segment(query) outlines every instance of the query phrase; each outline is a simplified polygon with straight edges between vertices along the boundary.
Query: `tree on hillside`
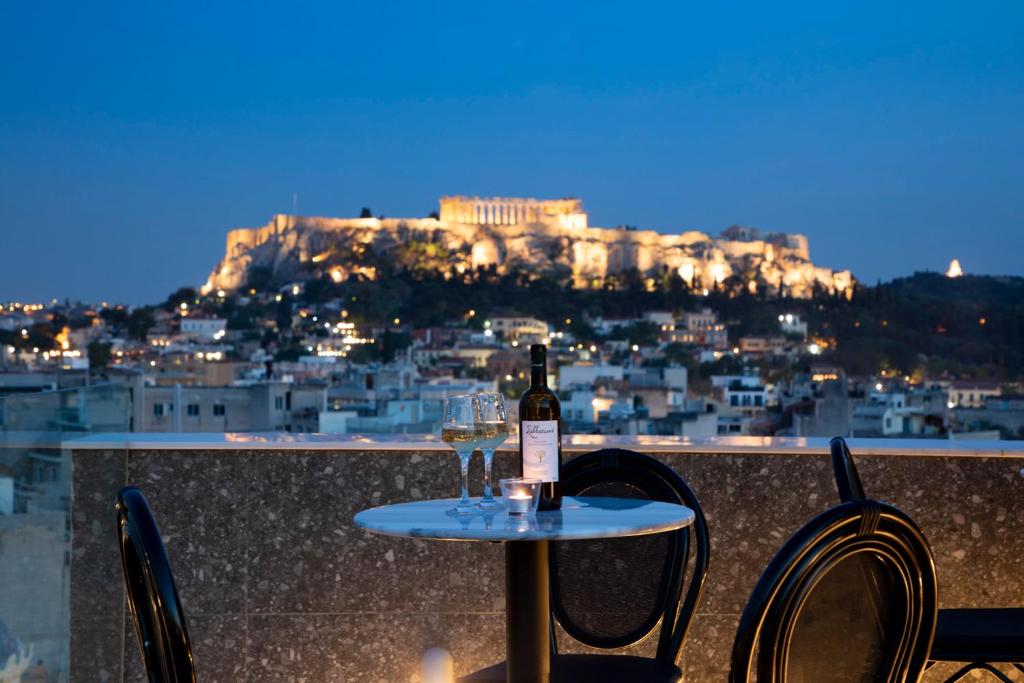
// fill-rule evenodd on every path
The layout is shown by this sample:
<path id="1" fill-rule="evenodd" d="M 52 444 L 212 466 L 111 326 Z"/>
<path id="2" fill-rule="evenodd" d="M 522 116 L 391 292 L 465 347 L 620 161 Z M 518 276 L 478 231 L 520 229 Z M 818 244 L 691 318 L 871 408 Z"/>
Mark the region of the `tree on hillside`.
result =
<path id="1" fill-rule="evenodd" d="M 155 319 L 150 308 L 146 307 L 134 309 L 127 317 L 125 324 L 125 328 L 130 336 L 140 341 L 145 341 L 148 332 L 155 324 Z"/>
<path id="2" fill-rule="evenodd" d="M 246 290 L 254 290 L 261 292 L 269 290 L 270 286 L 273 281 L 273 273 L 271 268 L 264 266 L 253 266 L 248 269 L 246 275 L 246 281 L 244 286 Z"/>
<path id="3" fill-rule="evenodd" d="M 112 357 L 111 348 L 111 344 L 97 341 L 93 341 L 88 344 L 87 349 L 87 354 L 89 361 L 90 369 L 100 369 L 108 366 Z"/>
<path id="4" fill-rule="evenodd" d="M 124 307 L 119 306 L 112 308 L 105 308 L 100 311 L 100 316 L 103 320 L 105 324 L 118 330 L 124 327 L 128 314 Z"/>
<path id="5" fill-rule="evenodd" d="M 283 295 L 277 304 L 275 316 L 275 321 L 279 332 L 290 331 L 292 324 L 292 307 L 290 297 Z"/>
<path id="6" fill-rule="evenodd" d="M 198 295 L 197 291 L 191 287 L 182 287 L 177 290 L 168 297 L 163 306 L 167 310 L 173 310 L 178 308 L 181 303 L 192 304 Z"/>

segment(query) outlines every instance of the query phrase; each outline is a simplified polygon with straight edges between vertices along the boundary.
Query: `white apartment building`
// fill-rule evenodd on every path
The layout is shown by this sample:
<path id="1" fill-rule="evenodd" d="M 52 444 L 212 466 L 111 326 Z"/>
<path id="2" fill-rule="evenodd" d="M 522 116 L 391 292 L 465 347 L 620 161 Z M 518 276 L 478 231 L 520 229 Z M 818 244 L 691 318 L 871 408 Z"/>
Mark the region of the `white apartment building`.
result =
<path id="1" fill-rule="evenodd" d="M 182 336 L 199 341 L 211 341 L 221 339 L 226 332 L 226 320 L 218 318 L 202 318 L 186 317 L 181 320 L 180 329 Z"/>
<path id="2" fill-rule="evenodd" d="M 987 399 L 1001 395 L 1001 388 L 998 382 L 975 380 L 966 380 L 962 381 L 955 381 L 950 384 L 948 391 L 950 407 L 959 408 L 983 408 Z"/>
<path id="3" fill-rule="evenodd" d="M 139 389 L 141 432 L 260 432 L 267 431 L 318 432 L 318 413 L 326 408 L 326 387 L 319 385 L 301 385 L 278 382 L 269 382 L 245 386 L 146 386 Z"/>
<path id="4" fill-rule="evenodd" d="M 769 398 L 769 392 L 758 375 L 713 375 L 711 379 L 714 393 L 726 406 L 748 417 L 765 412 Z"/>
<path id="5" fill-rule="evenodd" d="M 624 376 L 624 368 L 619 365 L 611 365 L 580 363 L 575 363 L 570 365 L 564 365 L 559 368 L 558 383 L 559 388 L 567 389 L 576 386 L 591 387 L 599 380 L 621 381 Z"/>
<path id="6" fill-rule="evenodd" d="M 496 335 L 502 335 L 506 340 L 539 341 L 550 337 L 550 329 L 546 322 L 531 317 L 517 316 L 495 316 L 486 321 L 485 327 Z"/>
<path id="7" fill-rule="evenodd" d="M 683 329 L 690 332 L 697 332 L 710 329 L 719 324 L 718 314 L 709 308 L 705 307 L 698 311 L 694 312 L 687 312 L 683 314 L 682 323 Z"/>
<path id="8" fill-rule="evenodd" d="M 792 335 L 798 335 L 806 339 L 808 331 L 807 321 L 803 321 L 799 314 L 780 314 L 778 318 L 780 330 L 783 334 Z"/>
<path id="9" fill-rule="evenodd" d="M 724 324 L 720 322 L 718 314 L 710 308 L 705 307 L 698 311 L 684 313 L 680 322 L 670 331 L 661 335 L 662 342 L 677 342 L 715 349 L 724 349 L 728 347 L 728 335 Z"/>
<path id="10" fill-rule="evenodd" d="M 739 339 L 738 347 L 741 353 L 756 357 L 771 355 L 777 356 L 786 354 L 786 339 L 783 337 L 755 337 L 743 337 Z"/>

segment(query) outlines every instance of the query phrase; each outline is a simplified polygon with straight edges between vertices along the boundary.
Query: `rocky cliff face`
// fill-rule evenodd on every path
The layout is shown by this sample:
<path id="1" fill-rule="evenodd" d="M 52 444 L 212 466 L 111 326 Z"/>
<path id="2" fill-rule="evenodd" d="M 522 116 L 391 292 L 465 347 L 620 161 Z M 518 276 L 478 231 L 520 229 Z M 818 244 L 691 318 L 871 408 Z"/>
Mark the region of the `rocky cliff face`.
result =
<path id="1" fill-rule="evenodd" d="M 268 269 L 277 281 L 289 281 L 320 270 L 340 282 L 355 274 L 370 279 L 376 276 L 374 264 L 394 258 L 401 267 L 441 268 L 458 272 L 493 264 L 500 273 L 512 267 L 549 275 L 571 276 L 576 287 L 602 286 L 607 279 L 635 269 L 644 277 L 658 277 L 670 268 L 695 288 L 711 288 L 722 283 L 740 284 L 754 291 L 765 288 L 772 293 L 782 292 L 799 297 L 809 297 L 816 286 L 830 292 L 851 292 L 852 274 L 815 266 L 810 262 L 807 241 L 801 234 L 764 234 L 750 228 L 732 227 L 716 239 L 698 231 L 672 235 L 643 230 L 587 227 L 585 213 L 559 214 L 544 209 L 555 202 L 528 200 L 478 200 L 490 206 L 497 201 L 514 202 L 507 211 L 469 213 L 448 207 L 442 199 L 442 217 L 458 216 L 461 221 L 426 219 L 329 218 L 277 215 L 264 227 L 233 230 L 228 234 L 226 253 L 203 288 L 234 290 L 244 285 L 255 267 Z"/>

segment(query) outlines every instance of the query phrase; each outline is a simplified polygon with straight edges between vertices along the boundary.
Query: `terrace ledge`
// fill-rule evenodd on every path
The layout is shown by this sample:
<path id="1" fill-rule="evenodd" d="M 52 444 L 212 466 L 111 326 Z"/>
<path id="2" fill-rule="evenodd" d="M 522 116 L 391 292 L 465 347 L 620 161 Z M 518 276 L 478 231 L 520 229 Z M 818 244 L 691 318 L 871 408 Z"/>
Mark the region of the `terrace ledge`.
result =
<path id="1" fill-rule="evenodd" d="M 102 433 L 62 440 L 61 447 L 74 450 L 209 450 L 284 451 L 407 451 L 440 450 L 449 448 L 435 435 L 363 435 L 272 433 Z M 567 435 L 563 441 L 563 451 L 578 452 L 606 448 L 630 448 L 648 453 L 705 454 L 823 455 L 828 452 L 828 438 L 731 436 L 700 438 L 647 436 Z M 1024 441 L 986 440 L 904 439 L 851 438 L 846 440 L 856 455 L 931 456 L 970 455 L 979 457 L 1024 458 Z M 518 444 L 511 439 L 498 450 L 514 450 Z"/>

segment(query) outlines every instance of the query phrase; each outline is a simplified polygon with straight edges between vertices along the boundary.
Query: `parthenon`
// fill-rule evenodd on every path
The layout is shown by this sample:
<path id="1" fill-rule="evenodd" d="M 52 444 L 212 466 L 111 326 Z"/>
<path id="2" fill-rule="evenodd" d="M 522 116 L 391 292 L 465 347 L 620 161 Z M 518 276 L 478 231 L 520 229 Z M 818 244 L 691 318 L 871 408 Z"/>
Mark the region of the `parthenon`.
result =
<path id="1" fill-rule="evenodd" d="M 587 217 L 580 199 L 572 198 L 549 200 L 540 200 L 528 198 L 447 196 L 440 199 L 440 221 L 447 223 L 458 223 L 474 225 L 516 225 L 533 223 L 555 225 L 568 228 L 588 228 Z"/>

